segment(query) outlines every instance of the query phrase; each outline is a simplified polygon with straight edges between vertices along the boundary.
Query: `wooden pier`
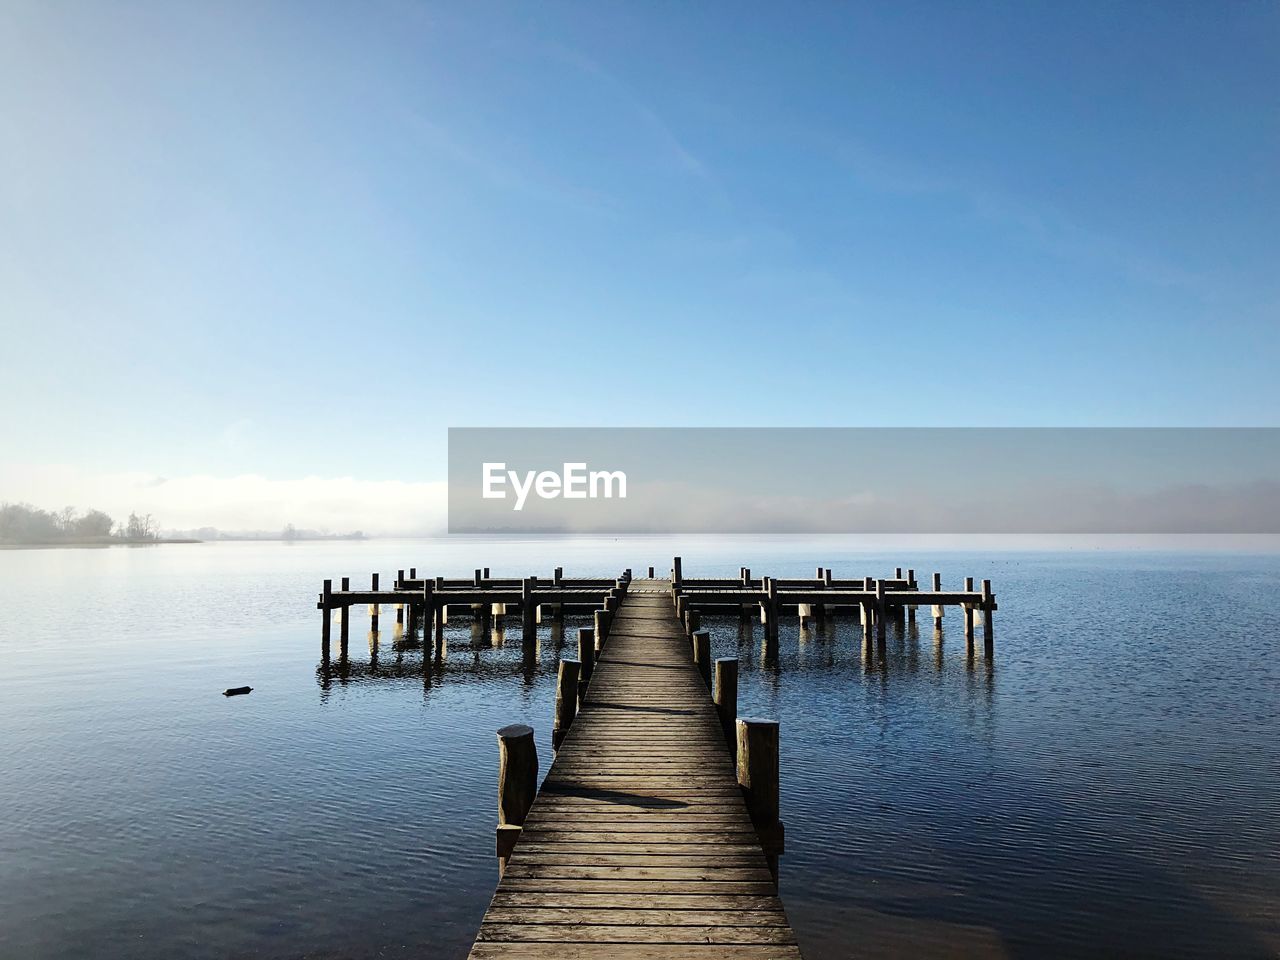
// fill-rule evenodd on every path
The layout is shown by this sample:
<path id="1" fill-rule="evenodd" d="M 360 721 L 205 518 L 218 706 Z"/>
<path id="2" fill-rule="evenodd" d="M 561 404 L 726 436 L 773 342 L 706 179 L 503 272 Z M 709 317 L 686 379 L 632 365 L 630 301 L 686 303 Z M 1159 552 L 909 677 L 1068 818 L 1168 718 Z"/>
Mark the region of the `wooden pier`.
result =
<path id="1" fill-rule="evenodd" d="M 536 958 L 575 960 L 582 958 L 780 960 L 801 956 L 779 898 L 770 862 L 781 850 L 782 829 L 777 817 L 777 723 L 736 719 L 736 681 L 733 704 L 713 702 L 705 674 L 693 663 L 693 644 L 674 614 L 668 581 L 640 581 L 624 592 L 564 740 L 535 800 L 530 783 L 532 732 L 527 726 L 503 729 L 502 819 L 497 840 L 504 871 L 471 953 L 473 960 Z M 561 706 L 576 693 L 571 687 L 556 699 Z M 725 717 L 736 722 L 727 739 Z M 521 816 L 522 797 L 532 803 Z M 737 740 L 743 750 L 735 767 Z"/>
<path id="2" fill-rule="evenodd" d="M 802 623 L 854 612 L 866 644 L 884 644 L 886 622 L 914 623 L 918 607 L 929 607 L 939 640 L 947 607 L 962 611 L 967 651 L 974 657 L 975 625 L 981 623 L 986 659 L 993 658 L 995 597 L 988 579 L 976 590 L 972 577 L 958 590 L 943 590 L 939 573 L 923 591 L 912 570 L 897 569 L 893 577 L 838 579 L 819 566 L 813 579 L 755 577 L 744 567 L 736 578 L 684 578 L 679 556 L 666 579 L 633 580 L 630 569 L 613 578 L 565 578 L 559 568 L 548 578 L 492 578 L 481 568 L 470 579 L 424 578 L 400 570 L 391 590 L 381 590 L 375 573 L 368 591 L 326 580 L 317 605 L 323 613 L 323 662 L 328 664 L 331 612 L 341 611 L 342 662 L 346 663 L 350 612 L 367 603 L 373 639 L 383 604 L 397 605 L 397 629 L 410 636 L 421 621 L 424 659 L 434 641 L 442 653 L 450 608 L 467 612 L 482 626 L 518 610 L 525 646 L 532 651 L 544 612 L 561 624 L 566 612 L 591 615 L 592 626 L 578 630 L 577 659 L 559 659 L 552 741 L 557 754 L 540 789 L 534 730 L 519 723 L 498 731 L 500 762 L 496 848 L 501 878 L 470 955 L 475 960 L 584 960 L 592 957 L 625 960 L 792 960 L 801 954 L 777 893 L 778 859 L 785 847 L 779 804 L 779 724 L 737 716 L 737 659 L 711 660 L 711 635 L 700 627 L 702 615 L 760 616 L 767 649 L 776 652 L 782 612 L 795 611 Z"/>

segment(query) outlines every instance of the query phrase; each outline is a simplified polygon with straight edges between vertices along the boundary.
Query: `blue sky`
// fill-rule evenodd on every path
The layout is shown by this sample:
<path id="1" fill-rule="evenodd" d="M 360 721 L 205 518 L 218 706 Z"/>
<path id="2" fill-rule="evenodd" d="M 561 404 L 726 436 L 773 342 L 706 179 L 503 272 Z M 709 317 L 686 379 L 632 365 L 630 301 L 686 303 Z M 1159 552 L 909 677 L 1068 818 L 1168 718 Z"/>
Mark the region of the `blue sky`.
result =
<path id="1" fill-rule="evenodd" d="M 447 425 L 1278 425 L 1280 343 L 1280 7 L 1273 4 L 620 4 L 8 3 L 0 9 L 0 303 L 8 348 L 1 357 L 5 479 L 19 495 L 52 465 L 83 479 L 112 474 L 422 482 L 443 480 Z"/>

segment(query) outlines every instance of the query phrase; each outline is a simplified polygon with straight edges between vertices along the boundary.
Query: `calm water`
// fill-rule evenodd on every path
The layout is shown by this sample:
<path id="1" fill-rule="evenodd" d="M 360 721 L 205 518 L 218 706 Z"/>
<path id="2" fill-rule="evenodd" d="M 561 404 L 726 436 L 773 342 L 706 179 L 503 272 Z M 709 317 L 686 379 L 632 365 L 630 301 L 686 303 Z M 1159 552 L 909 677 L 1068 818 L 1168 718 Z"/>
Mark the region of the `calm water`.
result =
<path id="1" fill-rule="evenodd" d="M 3 776 L 0 780 L 0 955 L 6 958 L 463 957 L 494 889 L 496 727 L 519 720 L 536 726 L 546 769 L 558 636 L 545 626 L 534 657 L 524 657 L 517 632 L 496 643 L 459 621 L 449 627 L 447 660 L 425 669 L 418 649 L 397 650 L 388 614 L 374 658 L 363 617 L 354 623 L 349 672 L 322 670 L 315 596 L 321 580 L 408 568 L 455 576 L 487 564 L 498 577 L 566 568 L 567 576 L 669 567 L 670 543 L 630 542 L 242 544 L 0 552 Z M 999 601 L 996 665 L 968 661 L 954 611 L 939 642 L 923 610 L 918 635 L 890 634 L 885 662 L 864 662 L 857 626 L 845 618 L 815 631 L 784 621 L 777 663 L 764 662 L 761 630 L 710 617 L 716 655 L 742 658 L 741 712 L 780 717 L 786 840 L 781 892 L 809 960 L 850 956 L 1134 956 L 1259 957 L 1280 955 L 1280 683 L 1276 627 L 1280 558 L 1262 556 L 1099 553 L 869 556 L 840 550 L 839 542 L 730 542 L 684 550 L 687 575 L 735 574 L 739 565 L 782 576 L 810 575 L 820 561 L 840 575 L 887 575 L 899 564 L 957 585 L 964 575 L 993 578 Z M 225 700 L 219 691 L 246 683 L 253 695 Z"/>

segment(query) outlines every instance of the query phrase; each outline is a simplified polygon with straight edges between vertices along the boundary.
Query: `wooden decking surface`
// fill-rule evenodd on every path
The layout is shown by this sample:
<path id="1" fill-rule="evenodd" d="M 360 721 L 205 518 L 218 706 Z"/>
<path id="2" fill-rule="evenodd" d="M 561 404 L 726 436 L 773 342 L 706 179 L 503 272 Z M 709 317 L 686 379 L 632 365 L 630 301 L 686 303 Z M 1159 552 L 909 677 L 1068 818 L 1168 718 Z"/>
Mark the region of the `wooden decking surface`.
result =
<path id="1" fill-rule="evenodd" d="M 583 705 L 540 790 L 470 954 L 476 960 L 616 958 L 620 960 L 796 960 L 800 954 L 745 807 L 711 699 L 690 659 L 689 642 L 673 614 L 668 581 L 634 580 L 619 609 Z"/>

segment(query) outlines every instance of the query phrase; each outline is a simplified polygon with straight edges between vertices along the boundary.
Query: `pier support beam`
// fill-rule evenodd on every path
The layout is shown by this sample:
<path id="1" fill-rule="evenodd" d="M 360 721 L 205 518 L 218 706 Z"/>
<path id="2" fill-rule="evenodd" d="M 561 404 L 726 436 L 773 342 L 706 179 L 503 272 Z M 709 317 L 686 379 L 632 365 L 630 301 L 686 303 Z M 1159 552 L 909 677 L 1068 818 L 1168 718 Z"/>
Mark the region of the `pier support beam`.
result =
<path id="1" fill-rule="evenodd" d="M 932 611 L 935 631 L 941 631 L 943 628 L 943 617 L 944 607 L 940 605 L 934 605 Z M 934 592 L 941 592 L 941 574 L 935 571 L 932 576 L 932 588 Z"/>

